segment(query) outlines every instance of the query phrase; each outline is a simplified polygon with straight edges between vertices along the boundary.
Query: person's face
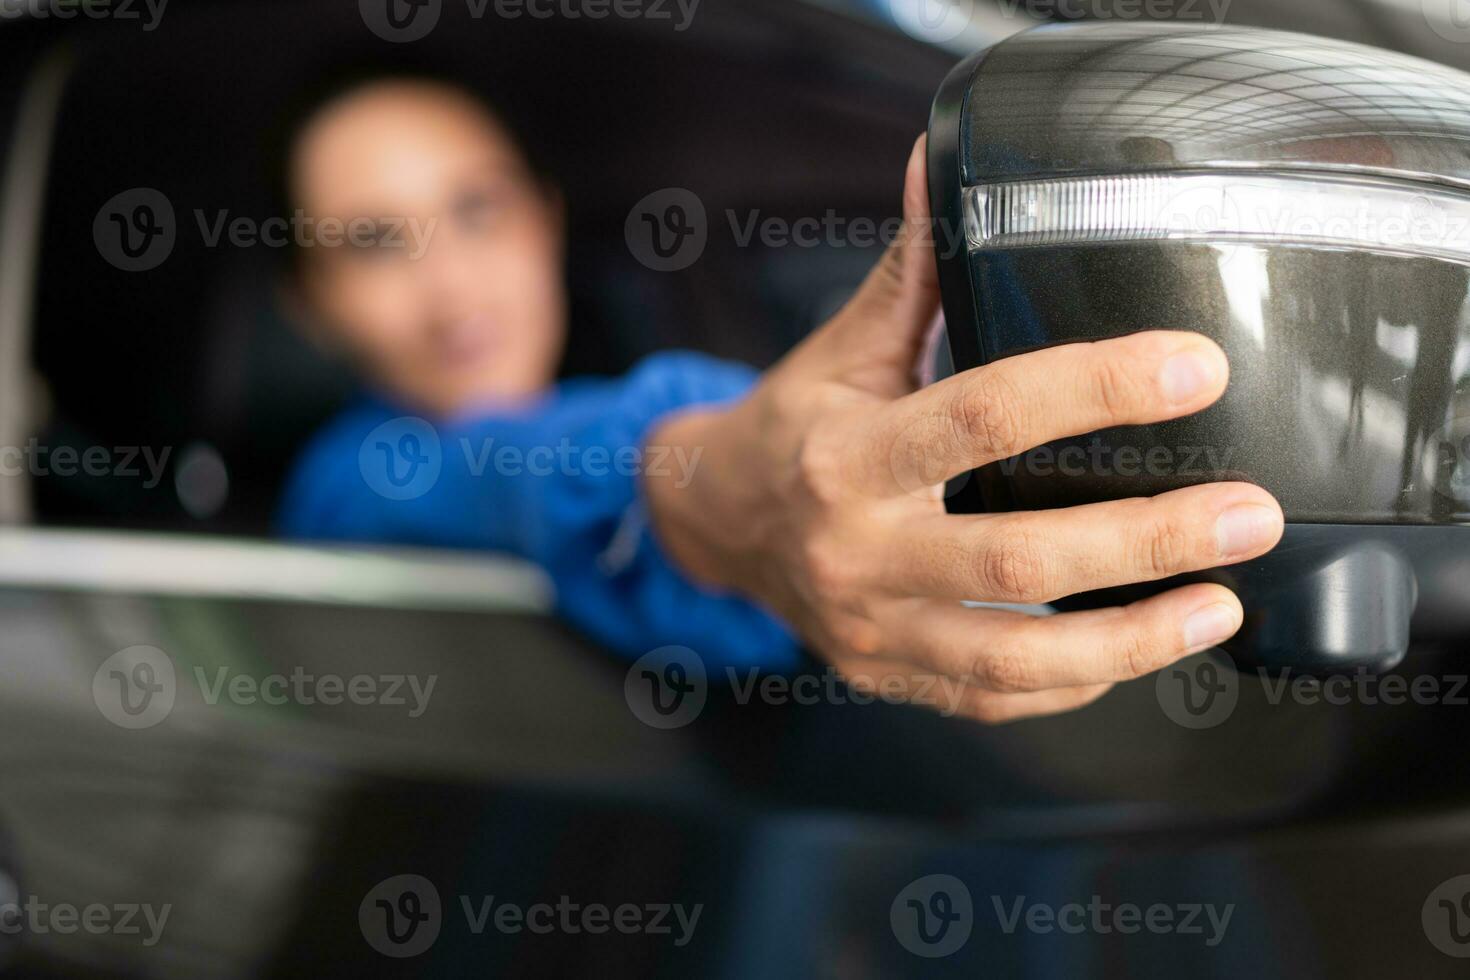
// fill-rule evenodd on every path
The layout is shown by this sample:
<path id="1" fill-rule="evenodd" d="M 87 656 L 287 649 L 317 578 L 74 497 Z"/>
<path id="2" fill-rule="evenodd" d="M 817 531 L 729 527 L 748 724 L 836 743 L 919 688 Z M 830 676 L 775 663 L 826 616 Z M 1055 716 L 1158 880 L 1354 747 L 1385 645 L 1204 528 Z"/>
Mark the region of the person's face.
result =
<path id="1" fill-rule="evenodd" d="M 513 138 L 482 108 L 461 93 L 424 83 L 384 82 L 361 89 L 328 106 L 300 135 L 293 154 L 291 180 L 296 204 L 322 236 L 342 228 L 341 240 L 302 248 L 300 284 L 311 322 L 381 387 L 411 405 L 444 415 L 485 403 L 526 399 L 552 383 L 566 333 L 560 202 L 530 172 Z"/>

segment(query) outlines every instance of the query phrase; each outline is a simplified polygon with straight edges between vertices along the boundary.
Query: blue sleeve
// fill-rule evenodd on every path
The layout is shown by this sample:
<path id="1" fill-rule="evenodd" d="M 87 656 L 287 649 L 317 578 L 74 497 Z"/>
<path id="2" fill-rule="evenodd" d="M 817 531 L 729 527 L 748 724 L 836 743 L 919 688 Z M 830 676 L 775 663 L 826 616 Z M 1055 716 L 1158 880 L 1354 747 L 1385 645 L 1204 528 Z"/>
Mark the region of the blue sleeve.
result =
<path id="1" fill-rule="evenodd" d="M 278 517 L 283 534 L 296 538 L 382 542 L 496 550 L 526 558 L 546 570 L 556 587 L 558 613 L 609 647 L 633 657 L 663 645 L 684 645 L 699 653 L 708 668 L 743 667 L 791 668 L 797 663 L 798 646 L 790 631 L 769 613 L 739 596 L 711 592 L 690 582 L 669 562 L 649 524 L 641 491 L 643 468 L 662 467 L 676 479 L 686 479 L 698 463 L 697 455 L 676 455 L 644 444 L 658 420 L 677 409 L 740 398 L 755 380 L 750 368 L 690 353 L 665 353 L 648 358 L 622 379 L 583 383 L 574 391 L 523 412 L 436 423 L 398 413 L 387 405 L 367 404 L 344 414 L 313 441 L 295 467 Z"/>

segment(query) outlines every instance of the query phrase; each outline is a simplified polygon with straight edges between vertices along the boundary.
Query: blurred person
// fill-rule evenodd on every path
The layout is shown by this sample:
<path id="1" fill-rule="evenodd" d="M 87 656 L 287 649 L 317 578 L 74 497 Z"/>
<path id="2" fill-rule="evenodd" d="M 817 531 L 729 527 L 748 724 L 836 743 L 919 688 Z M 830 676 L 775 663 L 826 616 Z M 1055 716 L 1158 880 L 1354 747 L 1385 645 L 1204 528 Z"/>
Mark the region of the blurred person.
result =
<path id="1" fill-rule="evenodd" d="M 1254 558 L 1274 547 L 1282 531 L 1281 509 L 1264 489 L 1236 482 L 1045 513 L 946 515 L 942 480 L 1061 437 L 1186 415 L 1211 405 L 1226 389 L 1229 364 L 1216 344 L 1193 332 L 1154 331 L 1016 356 L 919 389 L 913 371 L 938 314 L 921 137 L 906 169 L 903 232 L 851 302 L 767 373 L 690 352 L 657 353 L 620 378 L 555 381 L 567 334 L 563 204 L 499 116 L 469 91 L 435 79 L 384 76 L 349 84 L 317 102 L 291 131 L 283 176 L 291 204 L 310 218 L 373 228 L 366 241 L 296 251 L 289 289 L 311 336 L 355 365 L 367 391 L 306 447 L 289 481 L 278 518 L 283 533 L 300 538 L 408 543 L 505 551 L 538 563 L 555 583 L 559 613 L 599 640 L 630 656 L 667 644 L 692 647 L 710 666 L 796 667 L 803 642 L 861 689 L 915 690 L 934 674 L 960 683 L 963 714 L 993 722 L 1072 709 L 1096 699 L 1110 687 L 1228 639 L 1243 621 L 1239 600 L 1221 585 L 1192 584 L 1127 607 L 1038 617 L 961 601 L 1038 604 L 1087 590 L 1154 579 Z M 431 472 L 422 489 L 401 493 L 377 483 L 376 470 L 406 481 Z"/>
<path id="2" fill-rule="evenodd" d="M 655 420 L 679 407 L 737 397 L 748 390 L 756 374 L 746 367 L 682 352 L 650 357 L 624 378 L 556 380 L 568 335 L 563 202 L 498 116 L 466 90 L 430 76 L 348 77 L 307 100 L 288 136 L 283 177 L 285 203 L 325 236 L 353 226 L 356 241 L 295 249 L 288 290 L 299 320 L 316 343 L 351 362 L 365 383 L 364 395 L 312 441 L 293 470 L 279 514 L 280 529 L 291 537 L 391 542 L 488 549 L 529 557 L 552 575 L 560 613 L 605 643 L 630 654 L 668 643 L 688 645 L 715 661 L 790 666 L 797 660 L 791 631 L 749 603 L 696 587 L 672 569 L 648 529 L 636 476 L 643 462 L 630 459 Z M 398 452 L 404 435 L 423 449 L 422 428 L 393 422 L 420 416 L 437 431 L 441 472 L 422 496 L 390 500 L 364 481 L 361 465 L 409 473 L 412 461 Z M 660 464 L 685 475 L 700 462 L 687 456 Z"/>

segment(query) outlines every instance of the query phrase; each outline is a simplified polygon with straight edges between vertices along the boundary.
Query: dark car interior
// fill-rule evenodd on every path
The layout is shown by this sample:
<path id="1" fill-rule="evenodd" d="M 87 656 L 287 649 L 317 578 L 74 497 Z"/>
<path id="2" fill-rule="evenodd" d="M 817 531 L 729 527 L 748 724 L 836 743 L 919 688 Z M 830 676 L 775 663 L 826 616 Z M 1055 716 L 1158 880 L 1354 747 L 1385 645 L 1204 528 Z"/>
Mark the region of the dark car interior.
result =
<path id="1" fill-rule="evenodd" d="M 636 723 L 621 702 L 625 667 L 538 611 L 421 611 L 19 587 L 0 588 L 13 777 L 0 792 L 0 834 L 23 882 L 43 881 L 74 897 L 137 886 L 174 897 L 180 924 L 163 953 L 56 935 L 12 952 L 8 975 L 35 977 L 615 976 L 638 977 L 1451 977 L 1464 968 L 1423 943 L 1419 901 L 1436 880 L 1470 870 L 1469 709 L 1462 704 L 1271 704 L 1269 689 L 1248 682 L 1228 724 L 1187 732 L 1160 714 L 1148 679 L 1072 716 L 991 729 L 901 706 L 753 707 L 723 688 L 688 730 L 658 734 Z M 189 0 L 156 33 L 79 20 L 0 23 L 0 124 L 17 159 L 38 80 L 60 72 L 29 307 L 24 430 L 50 446 L 177 446 L 160 485 L 41 475 L 30 481 L 28 522 L 37 526 L 268 537 L 281 484 L 298 449 L 353 393 L 348 371 L 304 339 L 281 292 L 280 254 L 208 245 L 194 213 L 269 214 L 268 147 L 283 108 L 324 62 L 405 58 L 364 31 L 354 2 Z M 458 3 L 412 57 L 474 84 L 523 129 L 566 197 L 574 319 L 565 374 L 617 374 L 654 350 L 684 346 L 766 367 L 840 305 L 876 259 L 876 248 L 739 247 L 726 213 L 884 219 L 895 213 L 903 163 L 955 54 L 883 27 L 862 4 L 708 0 L 686 34 L 638 21 L 475 22 Z M 408 650 L 438 678 L 445 708 L 401 725 L 351 705 L 300 718 L 266 712 L 130 740 L 62 696 L 114 648 L 156 642 L 193 664 L 372 665 Z M 1153 892 L 1233 903 L 1244 943 L 1219 954 L 1179 935 L 1147 949 L 1112 938 L 976 935 L 962 955 L 921 962 L 890 941 L 887 899 L 917 873 L 986 876 L 1011 893 L 1141 900 Z M 362 944 L 356 902 L 373 882 L 409 869 L 436 878 L 448 904 L 458 895 L 704 896 L 710 943 L 678 950 L 648 937 L 490 937 L 447 932 L 428 958 L 390 962 Z M 1235 2 L 1231 21 L 1333 34 L 1470 66 L 1470 51 L 1430 32 L 1415 12 L 1373 1 Z M 670 185 L 693 188 L 710 210 L 707 258 L 677 275 L 652 272 L 630 256 L 622 226 L 634 201 Z M 98 206 L 123 189 L 160 188 L 178 211 L 178 243 L 166 264 L 142 275 L 109 266 L 91 240 Z M 1449 679 L 1465 669 L 1464 651 L 1447 641 L 1421 644 L 1403 669 Z M 212 491 L 199 492 L 183 463 L 212 465 Z"/>
<path id="2" fill-rule="evenodd" d="M 679 36 L 639 22 L 503 20 L 488 30 L 465 7 L 449 4 L 445 29 L 405 50 L 367 35 L 352 4 L 212 3 L 176 12 L 167 32 L 119 31 L 81 21 L 65 32 L 66 68 L 48 167 L 31 339 L 43 438 L 48 445 L 173 445 L 170 476 L 157 488 L 102 486 L 84 474 L 36 478 L 34 514 L 39 523 L 265 534 L 292 455 L 352 392 L 348 371 L 302 338 L 280 293 L 282 256 L 273 250 L 211 246 L 204 230 L 221 218 L 272 213 L 273 145 L 295 92 L 316 82 L 327 64 L 356 63 L 432 70 L 474 84 L 529 139 L 531 151 L 566 196 L 574 325 L 565 374 L 617 374 L 651 351 L 680 346 L 767 366 L 840 304 L 874 260 L 874 248 L 739 248 L 732 213 L 778 218 L 816 214 L 880 221 L 894 214 L 895 177 L 953 56 L 872 24 L 781 0 L 715 1 Z M 623 241 L 623 220 L 631 204 L 652 190 L 687 185 L 704 199 L 712 220 L 710 261 L 678 275 L 654 273 L 631 260 Z M 174 203 L 181 232 L 168 263 L 142 277 L 113 268 L 90 246 L 91 216 L 118 188 L 157 187 Z M 1413 33 L 1372 3 L 1313 2 L 1281 7 L 1241 0 L 1236 19 L 1381 43 L 1398 33 L 1411 50 L 1446 43 L 1426 30 Z M 228 485 L 200 504 L 190 498 L 187 464 L 203 457 Z M 75 357 L 82 335 L 93 357 Z"/>
<path id="3" fill-rule="evenodd" d="M 37 518 L 50 523 L 269 533 L 272 506 L 291 456 L 350 392 L 346 369 L 320 355 L 292 326 L 278 294 L 280 254 L 208 246 L 194 216 L 270 214 L 270 144 L 295 93 L 333 62 L 405 64 L 404 53 L 365 34 L 353 4 L 293 4 L 290 32 L 280 30 L 282 14 L 257 3 L 226 3 L 184 13 L 168 32 L 74 39 L 74 69 L 57 120 L 41 255 L 78 257 L 40 265 L 34 359 L 53 406 L 48 439 L 54 444 L 207 445 L 222 459 L 231 483 L 227 500 L 207 517 L 191 514 L 172 491 L 103 496 L 84 477 L 43 479 L 37 489 Z M 903 162 L 948 56 L 854 22 L 840 38 L 801 4 L 716 4 L 676 44 L 638 24 L 447 23 L 413 52 L 413 62 L 476 85 L 531 138 L 532 152 L 566 195 L 575 314 L 566 374 L 617 374 L 651 351 L 679 346 L 768 365 L 842 301 L 874 260 L 872 249 L 738 249 L 725 210 L 779 217 L 832 210 L 844 218 L 888 218 Z M 712 216 L 711 259 L 684 276 L 652 272 L 635 262 L 623 243 L 623 220 L 633 202 L 661 187 L 686 185 L 700 194 Z M 90 214 L 119 188 L 143 185 L 167 193 L 180 219 L 180 237 L 166 265 L 142 277 L 110 267 L 88 244 Z M 84 334 L 95 355 L 80 363 L 74 354 Z M 831 160 L 831 166 L 797 167 L 801 160 Z M 445 17 L 470 15 L 452 4 Z"/>
<path id="4" fill-rule="evenodd" d="M 282 255 L 268 247 L 240 250 L 209 243 L 204 229 L 220 218 L 272 213 L 272 143 L 295 93 L 338 62 L 432 69 L 477 86 L 530 140 L 532 153 L 566 196 L 574 327 L 564 373 L 618 373 L 651 351 L 683 346 L 764 367 L 840 304 L 876 256 L 866 247 L 740 248 L 730 214 L 779 217 L 831 212 L 841 219 L 892 217 L 897 172 L 953 56 L 900 35 L 783 0 L 717 1 L 672 44 L 667 32 L 636 22 L 506 21 L 484 30 L 467 8 L 448 3 L 445 27 L 407 53 L 364 32 L 352 4 L 308 4 L 212 3 L 180 12 L 166 32 L 112 32 L 80 22 L 66 32 L 66 75 L 51 146 L 32 336 L 46 444 L 174 446 L 171 477 L 154 489 L 101 487 L 86 475 L 38 477 L 34 513 L 39 523 L 268 534 L 276 495 L 295 451 L 352 394 L 347 372 L 302 338 L 280 294 Z M 652 272 L 634 261 L 623 243 L 623 216 L 647 192 L 681 185 L 698 192 L 713 218 L 709 261 L 679 275 Z M 143 276 L 114 269 L 90 246 L 91 215 L 120 188 L 155 187 L 174 203 L 181 230 L 169 263 Z M 1398 25 L 1370 4 L 1304 3 L 1285 9 L 1241 2 L 1238 18 L 1284 28 L 1321 29 L 1329 6 L 1333 35 L 1380 43 Z M 203 454 L 229 484 L 203 505 L 179 496 L 178 469 Z M 77 359 L 80 330 L 91 357 Z M 793 166 L 804 160 L 829 160 L 829 166 Z"/>

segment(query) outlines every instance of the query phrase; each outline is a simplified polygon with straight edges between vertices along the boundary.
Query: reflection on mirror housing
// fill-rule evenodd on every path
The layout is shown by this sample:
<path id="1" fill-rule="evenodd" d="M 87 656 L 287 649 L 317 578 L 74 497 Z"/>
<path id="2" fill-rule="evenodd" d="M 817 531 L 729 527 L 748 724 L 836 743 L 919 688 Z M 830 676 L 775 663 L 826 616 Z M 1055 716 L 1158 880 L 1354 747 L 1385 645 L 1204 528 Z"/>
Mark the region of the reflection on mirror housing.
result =
<path id="1" fill-rule="evenodd" d="M 1016 35 L 966 60 L 946 80 L 935 101 L 929 129 L 929 182 L 950 351 L 958 371 L 1037 348 L 1155 328 L 1194 329 L 1220 342 L 1232 361 L 1231 387 L 1218 404 L 1191 418 L 1095 433 L 1054 443 L 979 471 L 950 488 L 951 510 L 1038 509 L 1149 495 L 1203 482 L 1244 479 L 1267 487 L 1283 504 L 1289 526 L 1280 547 L 1264 558 L 1184 579 L 1221 581 L 1242 595 L 1247 624 L 1226 649 L 1239 663 L 1322 672 L 1393 666 L 1404 656 L 1411 637 L 1470 636 L 1470 153 L 1470 75 L 1420 60 L 1355 44 L 1268 30 L 1152 23 L 1049 25 Z M 1073 607 L 1128 601 L 1181 583 L 1174 581 L 1072 598 Z"/>

